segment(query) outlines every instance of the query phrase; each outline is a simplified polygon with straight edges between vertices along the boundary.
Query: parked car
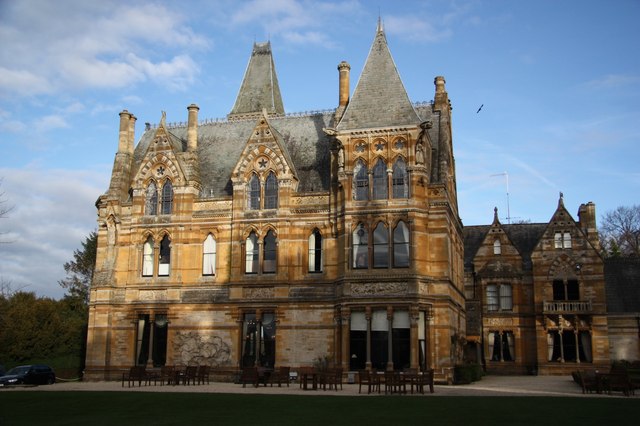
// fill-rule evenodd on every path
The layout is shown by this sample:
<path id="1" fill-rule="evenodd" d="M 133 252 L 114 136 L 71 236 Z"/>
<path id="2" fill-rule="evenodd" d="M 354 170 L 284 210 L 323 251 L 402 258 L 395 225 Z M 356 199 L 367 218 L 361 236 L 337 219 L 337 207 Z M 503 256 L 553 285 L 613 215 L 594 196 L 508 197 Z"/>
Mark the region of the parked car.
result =
<path id="1" fill-rule="evenodd" d="M 56 379 L 54 371 L 48 366 L 44 365 L 25 365 L 21 366 L 15 367 L 8 371 L 4 376 L 0 377 L 0 387 L 9 385 L 24 384 L 54 384 Z"/>

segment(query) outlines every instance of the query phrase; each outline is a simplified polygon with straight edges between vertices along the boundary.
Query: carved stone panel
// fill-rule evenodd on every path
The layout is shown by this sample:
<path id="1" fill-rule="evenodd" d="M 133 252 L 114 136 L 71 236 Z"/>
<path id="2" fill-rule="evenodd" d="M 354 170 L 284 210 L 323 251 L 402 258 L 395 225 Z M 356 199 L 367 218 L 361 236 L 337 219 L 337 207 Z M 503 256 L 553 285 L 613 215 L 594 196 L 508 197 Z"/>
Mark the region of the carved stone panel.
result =
<path id="1" fill-rule="evenodd" d="M 408 283 L 404 282 L 405 283 L 351 283 L 351 294 L 356 296 L 363 295 L 369 296 L 376 295 L 402 295 L 408 293 Z"/>
<path id="2" fill-rule="evenodd" d="M 243 297 L 246 299 L 270 299 L 274 298 L 275 292 L 274 287 L 249 287 L 243 289 Z"/>

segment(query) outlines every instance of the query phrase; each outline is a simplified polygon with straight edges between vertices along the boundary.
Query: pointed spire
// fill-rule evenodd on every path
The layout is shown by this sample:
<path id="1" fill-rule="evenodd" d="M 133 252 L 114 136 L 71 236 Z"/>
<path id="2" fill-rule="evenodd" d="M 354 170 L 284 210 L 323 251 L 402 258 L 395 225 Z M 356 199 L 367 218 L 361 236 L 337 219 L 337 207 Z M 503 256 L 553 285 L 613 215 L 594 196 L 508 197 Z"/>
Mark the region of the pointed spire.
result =
<path id="1" fill-rule="evenodd" d="M 376 35 L 353 95 L 337 128 L 339 130 L 345 130 L 404 125 L 416 125 L 421 122 L 410 101 L 388 47 L 381 19 L 379 19 Z"/>
<path id="2" fill-rule="evenodd" d="M 559 195 L 558 208 L 563 207 L 564 207 L 564 199 L 563 192 L 560 192 Z"/>
<path id="3" fill-rule="evenodd" d="M 264 108 L 270 116 L 279 116 L 284 115 L 284 108 L 280 91 L 271 49 L 270 42 L 263 43 L 254 43 L 252 53 L 238 94 L 233 108 L 228 117 L 231 119 L 238 118 L 245 116 L 259 116 Z"/>

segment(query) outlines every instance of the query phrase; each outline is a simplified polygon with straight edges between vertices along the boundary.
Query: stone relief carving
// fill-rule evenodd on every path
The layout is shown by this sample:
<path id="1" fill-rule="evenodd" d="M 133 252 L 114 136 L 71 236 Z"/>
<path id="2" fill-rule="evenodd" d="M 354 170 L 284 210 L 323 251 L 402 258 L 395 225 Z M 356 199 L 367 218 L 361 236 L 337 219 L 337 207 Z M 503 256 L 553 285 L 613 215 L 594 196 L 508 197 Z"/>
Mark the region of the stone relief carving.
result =
<path id="1" fill-rule="evenodd" d="M 162 301 L 167 300 L 167 294 L 166 290 L 140 290 L 138 298 L 142 301 Z"/>
<path id="2" fill-rule="evenodd" d="M 249 299 L 269 299 L 274 297 L 274 287 L 259 287 L 257 288 L 244 288 L 243 290 L 244 298 Z"/>
<path id="3" fill-rule="evenodd" d="M 228 364 L 230 360 L 231 347 L 219 336 L 204 336 L 195 331 L 188 332 L 177 332 L 173 342 L 173 346 L 175 363 L 181 365 L 207 365 L 215 367 Z"/>
<path id="4" fill-rule="evenodd" d="M 408 289 L 408 283 L 364 283 L 362 284 L 351 284 L 351 294 L 356 295 L 382 295 L 403 294 L 407 293 Z"/>

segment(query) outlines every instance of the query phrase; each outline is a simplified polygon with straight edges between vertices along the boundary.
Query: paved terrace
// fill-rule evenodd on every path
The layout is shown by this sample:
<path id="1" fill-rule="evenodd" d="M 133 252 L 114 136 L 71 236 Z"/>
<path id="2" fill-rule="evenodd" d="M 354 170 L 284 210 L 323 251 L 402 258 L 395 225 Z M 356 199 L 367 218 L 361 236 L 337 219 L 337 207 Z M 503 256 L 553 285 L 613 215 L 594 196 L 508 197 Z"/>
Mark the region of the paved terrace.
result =
<path id="1" fill-rule="evenodd" d="M 61 382 L 48 386 L 26 386 L 0 389 L 0 393 L 6 391 L 35 391 L 39 392 L 62 391 L 110 391 L 121 392 L 125 391 L 142 392 L 230 393 L 239 394 L 294 394 L 303 395 L 368 396 L 363 385 L 363 394 L 358 394 L 358 384 L 343 384 L 343 390 L 302 390 L 297 382 L 291 383 L 290 387 L 266 386 L 255 387 L 248 385 L 244 387 L 240 384 L 221 382 L 212 382 L 207 385 L 157 385 L 128 387 L 126 383 L 123 388 L 121 382 Z M 574 382 L 570 376 L 485 376 L 482 380 L 468 385 L 435 385 L 435 394 L 428 393 L 419 397 L 460 396 L 525 396 L 614 398 L 619 397 L 626 398 L 622 393 L 616 392 L 610 395 L 606 394 L 583 394 L 581 388 Z M 629 398 L 640 399 L 640 393 L 637 392 Z"/>

